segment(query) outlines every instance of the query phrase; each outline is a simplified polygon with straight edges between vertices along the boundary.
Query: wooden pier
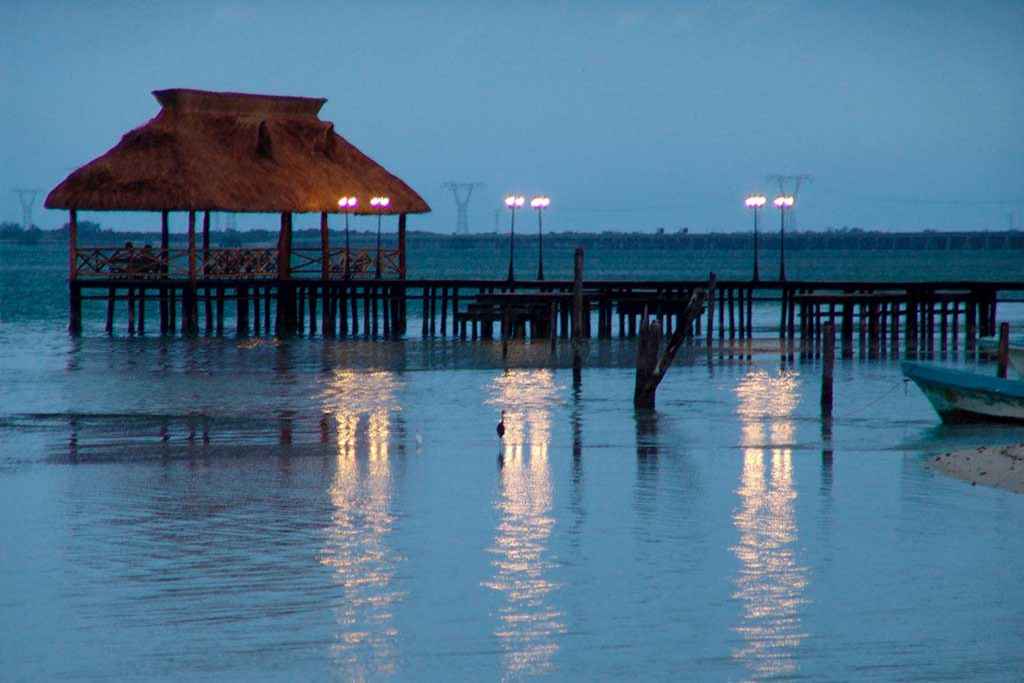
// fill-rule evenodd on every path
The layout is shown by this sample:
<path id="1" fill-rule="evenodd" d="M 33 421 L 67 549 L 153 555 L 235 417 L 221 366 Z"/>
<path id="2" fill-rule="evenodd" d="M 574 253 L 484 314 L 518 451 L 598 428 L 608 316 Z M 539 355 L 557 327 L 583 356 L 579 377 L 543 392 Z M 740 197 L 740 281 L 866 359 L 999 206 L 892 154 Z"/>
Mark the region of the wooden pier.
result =
<path id="1" fill-rule="evenodd" d="M 636 337 L 645 315 L 658 320 L 667 336 L 675 330 L 693 289 L 708 287 L 707 281 L 584 280 L 579 334 L 573 335 L 573 281 L 510 281 L 498 279 L 418 279 L 355 277 L 329 272 L 327 278 L 308 269 L 293 269 L 287 277 L 266 273 L 262 276 L 175 277 L 170 274 L 95 274 L 70 280 L 72 332 L 82 330 L 82 301 L 104 301 L 106 332 L 224 335 L 321 335 L 325 337 L 421 338 L 452 337 L 471 340 L 510 338 L 556 339 L 576 336 L 603 339 Z M 821 343 L 825 323 L 836 326 L 842 358 L 859 353 L 868 356 L 927 353 L 973 347 L 978 338 L 996 334 L 998 303 L 1024 300 L 1024 282 L 759 282 L 718 280 L 703 310 L 687 333 L 720 344 L 757 338 L 778 338 L 805 350 Z"/>

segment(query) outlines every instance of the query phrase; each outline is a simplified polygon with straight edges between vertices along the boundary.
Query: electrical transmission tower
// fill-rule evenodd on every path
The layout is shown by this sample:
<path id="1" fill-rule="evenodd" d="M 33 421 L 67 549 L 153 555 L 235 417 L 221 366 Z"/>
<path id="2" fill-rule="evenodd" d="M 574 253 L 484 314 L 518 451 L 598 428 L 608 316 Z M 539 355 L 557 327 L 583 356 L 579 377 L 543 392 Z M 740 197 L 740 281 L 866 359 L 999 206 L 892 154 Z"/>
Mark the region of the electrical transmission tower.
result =
<path id="1" fill-rule="evenodd" d="M 32 213 L 36 197 L 41 190 L 35 189 L 16 188 L 11 191 L 18 195 L 22 208 L 22 219 L 23 229 L 27 231 L 32 227 Z"/>
<path id="2" fill-rule="evenodd" d="M 448 181 L 442 184 L 442 189 L 451 189 L 453 194 L 457 209 L 457 217 L 455 234 L 460 235 L 469 234 L 468 211 L 468 205 L 474 189 L 483 186 L 483 182 L 458 182 Z M 460 196 L 461 191 L 465 192 L 465 196 Z"/>
<path id="3" fill-rule="evenodd" d="M 787 223 L 789 228 L 794 231 L 798 228 L 797 211 L 799 204 L 797 200 L 800 189 L 802 184 L 813 182 L 813 177 L 809 174 L 783 175 L 784 174 L 770 174 L 765 177 L 765 183 L 775 184 L 778 186 L 780 195 L 791 195 L 794 199 L 794 203 L 792 207 L 787 209 Z M 787 187 L 792 187 L 792 191 L 787 191 Z"/>

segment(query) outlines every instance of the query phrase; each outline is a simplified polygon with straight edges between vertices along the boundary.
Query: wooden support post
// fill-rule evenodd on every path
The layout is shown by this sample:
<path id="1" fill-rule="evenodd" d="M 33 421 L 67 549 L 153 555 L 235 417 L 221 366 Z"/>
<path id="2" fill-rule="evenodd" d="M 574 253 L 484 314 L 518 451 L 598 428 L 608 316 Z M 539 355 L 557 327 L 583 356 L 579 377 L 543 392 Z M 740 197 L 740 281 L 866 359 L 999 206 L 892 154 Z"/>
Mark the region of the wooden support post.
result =
<path id="1" fill-rule="evenodd" d="M 706 306 L 707 312 L 706 346 L 709 353 L 711 349 L 713 340 L 715 319 L 714 315 L 715 313 L 714 307 L 716 294 L 717 276 L 713 271 L 709 276 L 709 284 L 707 296 L 707 304 Z"/>
<path id="2" fill-rule="evenodd" d="M 718 313 L 719 323 L 719 333 L 718 335 L 720 342 L 724 341 L 727 329 L 726 322 L 725 310 L 727 295 L 727 293 L 732 290 L 722 291 L 719 297 L 719 309 Z"/>
<path id="3" fill-rule="evenodd" d="M 1009 332 L 1009 323 L 1000 323 L 999 332 L 997 377 L 1006 379 L 1008 374 Z"/>
<path id="4" fill-rule="evenodd" d="M 183 287 L 182 298 L 182 324 L 181 331 L 183 335 L 192 335 L 198 333 L 198 307 L 196 297 L 197 263 L 195 225 L 195 211 L 188 211 L 188 239 L 187 243 L 188 255 L 188 267 L 189 283 Z"/>
<path id="5" fill-rule="evenodd" d="M 379 312 L 379 292 L 378 288 L 375 284 L 370 290 L 371 320 L 372 318 L 372 334 L 375 338 L 379 333 L 379 324 L 378 320 Z"/>
<path id="6" fill-rule="evenodd" d="M 291 279 L 292 229 L 293 225 L 292 214 L 288 212 L 282 212 L 280 219 L 280 229 L 278 245 L 278 272 L 275 333 L 280 336 L 292 334 L 297 330 L 296 291 Z M 269 310 L 269 301 L 266 308 Z"/>
<path id="7" fill-rule="evenodd" d="M 791 342 L 795 339 L 795 313 L 796 307 L 794 294 L 797 292 L 794 290 L 790 290 L 788 300 L 788 336 Z"/>
<path id="8" fill-rule="evenodd" d="M 965 340 L 965 346 L 968 353 L 974 352 L 976 345 L 976 335 L 977 303 L 973 292 L 967 303 L 965 330 L 966 339 Z"/>
<path id="9" fill-rule="evenodd" d="M 77 211 L 73 209 L 69 211 L 69 313 L 68 332 L 73 335 L 79 335 L 82 331 L 82 307 L 81 288 L 77 281 Z"/>
<path id="10" fill-rule="evenodd" d="M 579 340 L 584 337 L 584 311 L 583 288 L 584 266 L 584 249 L 577 247 L 574 253 L 574 269 L 573 292 L 572 319 L 572 339 Z"/>
<path id="11" fill-rule="evenodd" d="M 177 326 L 177 288 L 172 284 L 168 289 L 169 326 L 169 330 L 173 335 L 173 333 Z"/>
<path id="12" fill-rule="evenodd" d="M 780 313 L 779 336 L 780 339 L 786 339 L 787 321 L 788 289 L 784 287 L 780 291 Z"/>
<path id="13" fill-rule="evenodd" d="M 134 335 L 136 330 L 135 309 L 135 288 L 130 286 L 127 289 L 127 295 L 126 300 L 127 306 L 128 328 L 128 335 Z"/>
<path id="14" fill-rule="evenodd" d="M 951 341 L 954 352 L 958 351 L 959 345 L 960 317 L 960 310 L 959 301 L 953 301 L 952 320 Z"/>
<path id="15" fill-rule="evenodd" d="M 236 286 L 236 331 L 239 336 L 247 336 L 249 332 L 249 291 L 247 286 Z"/>
<path id="16" fill-rule="evenodd" d="M 728 332 L 730 341 L 736 338 L 735 303 L 734 292 L 736 291 L 731 286 L 728 290 L 728 302 L 729 324 L 729 328 Z"/>
<path id="17" fill-rule="evenodd" d="M 168 277 L 169 251 L 169 211 L 161 211 L 161 228 L 160 269 L 161 279 L 166 281 Z M 169 293 L 166 286 L 161 286 L 159 307 L 160 315 L 160 334 L 166 334 L 173 329 L 173 325 L 170 321 L 169 300 Z"/>
<path id="18" fill-rule="evenodd" d="M 946 353 L 948 348 L 948 302 L 942 300 L 940 307 L 940 349 L 942 353 Z"/>
<path id="19" fill-rule="evenodd" d="M 823 368 L 821 394 L 821 414 L 823 419 L 831 419 L 833 411 L 833 382 L 835 347 L 835 328 L 833 323 L 829 322 L 823 326 Z"/>
<path id="20" fill-rule="evenodd" d="M 205 210 L 204 214 L 202 230 L 202 266 L 201 270 L 205 280 L 210 254 L 210 212 Z M 213 303 L 210 294 L 210 289 L 207 287 L 205 291 L 204 314 L 205 312 L 205 330 L 208 335 L 213 332 Z"/>
<path id="21" fill-rule="evenodd" d="M 116 290 L 114 287 L 110 287 L 108 291 L 107 310 L 105 330 L 107 334 L 113 334 L 113 325 L 115 310 L 115 298 Z"/>
<path id="22" fill-rule="evenodd" d="M 407 221 L 407 213 L 399 214 L 398 226 L 399 272 L 399 278 L 403 280 L 407 279 L 407 243 L 406 239 Z M 404 286 L 401 291 L 401 298 L 399 304 L 399 316 L 400 322 L 396 333 L 403 336 L 407 330 L 407 290 Z"/>
<path id="23" fill-rule="evenodd" d="M 137 329 L 139 335 L 143 335 L 145 332 L 145 304 L 146 292 L 145 288 L 139 288 L 137 297 L 138 313 Z"/>
<path id="24" fill-rule="evenodd" d="M 252 303 L 253 311 L 253 326 L 252 333 L 258 336 L 261 330 L 263 318 L 261 312 L 261 298 L 259 286 L 255 286 L 253 289 Z"/>
<path id="25" fill-rule="evenodd" d="M 448 287 L 442 287 L 441 309 L 440 322 L 441 336 L 447 336 L 447 323 L 448 301 Z"/>
<path id="26" fill-rule="evenodd" d="M 455 336 L 458 332 L 459 298 L 459 290 L 457 286 L 454 286 L 452 292 L 452 335 Z"/>
<path id="27" fill-rule="evenodd" d="M 891 304 L 890 317 L 890 355 L 895 358 L 899 356 L 900 313 L 900 303 L 898 299 L 894 299 Z"/>
<path id="28" fill-rule="evenodd" d="M 752 304 L 754 296 L 754 290 L 752 286 L 747 290 L 746 301 L 746 337 L 751 340 L 753 335 L 752 329 L 753 331 L 753 306 Z"/>
<path id="29" fill-rule="evenodd" d="M 368 336 L 372 334 L 372 328 L 370 320 L 371 308 L 371 296 L 370 287 L 364 285 L 362 290 L 363 318 L 363 332 Z"/>
<path id="30" fill-rule="evenodd" d="M 224 308 L 225 294 L 224 287 L 220 286 L 216 288 L 216 294 L 217 298 L 216 303 L 216 335 L 222 335 L 224 330 Z"/>

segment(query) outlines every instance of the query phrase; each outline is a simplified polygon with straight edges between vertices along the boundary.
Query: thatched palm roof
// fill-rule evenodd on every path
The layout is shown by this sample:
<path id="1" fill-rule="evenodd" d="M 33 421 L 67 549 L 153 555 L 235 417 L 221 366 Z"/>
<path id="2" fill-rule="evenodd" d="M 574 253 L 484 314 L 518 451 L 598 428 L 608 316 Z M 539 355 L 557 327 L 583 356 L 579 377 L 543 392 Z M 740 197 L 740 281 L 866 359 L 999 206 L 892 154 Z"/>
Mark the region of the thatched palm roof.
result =
<path id="1" fill-rule="evenodd" d="M 340 196 L 356 196 L 359 200 L 358 213 L 375 213 L 369 198 L 380 194 L 392 200 L 386 213 L 423 213 L 431 210 L 422 198 L 399 178 L 391 174 L 335 132 L 333 124 L 319 119 L 318 114 L 326 99 L 288 97 L 173 89 L 153 92 L 162 108 L 155 118 L 124 135 L 118 146 L 72 173 L 47 196 L 47 208 L 98 210 L 269 212 L 336 212 Z"/>

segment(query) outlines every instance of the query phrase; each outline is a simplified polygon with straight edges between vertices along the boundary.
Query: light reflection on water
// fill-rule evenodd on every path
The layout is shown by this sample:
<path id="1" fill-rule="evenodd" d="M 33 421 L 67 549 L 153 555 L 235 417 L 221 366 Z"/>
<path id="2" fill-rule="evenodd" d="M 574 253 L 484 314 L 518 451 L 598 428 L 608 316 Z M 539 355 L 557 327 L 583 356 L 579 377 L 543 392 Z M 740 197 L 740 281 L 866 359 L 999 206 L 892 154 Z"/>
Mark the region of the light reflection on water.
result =
<path id="1" fill-rule="evenodd" d="M 493 505 L 501 515 L 493 544 L 488 550 L 496 556 L 491 563 L 496 573 L 482 585 L 504 594 L 506 603 L 500 610 L 500 624 L 496 633 L 504 648 L 503 666 L 507 676 L 542 674 L 550 671 L 552 659 L 559 647 L 555 636 L 565 632 L 562 614 L 550 596 L 558 586 L 547 574 L 556 564 L 549 555 L 547 545 L 555 524 L 552 508 L 552 485 L 548 455 L 551 432 L 550 411 L 561 391 L 549 369 L 536 370 L 508 370 L 491 383 L 489 403 L 504 408 L 506 427 L 501 462 L 499 496 Z"/>
<path id="2" fill-rule="evenodd" d="M 388 536 L 396 522 L 392 507 L 393 484 L 391 474 L 391 414 L 399 409 L 396 396 L 400 386 L 395 374 L 387 371 L 368 371 L 338 370 L 331 374 L 323 394 L 323 406 L 334 417 L 337 443 L 336 471 L 328 491 L 333 511 L 325 545 L 321 552 L 320 562 L 334 570 L 334 579 L 342 591 L 335 604 L 338 631 L 331 650 L 336 668 L 352 681 L 393 675 L 397 669 L 396 644 L 400 633 L 393 624 L 394 607 L 405 595 L 393 585 L 394 578 L 404 558 L 388 545 Z"/>
<path id="3" fill-rule="evenodd" d="M 758 369 L 747 374 L 736 389 L 739 400 L 737 409 L 742 429 L 743 465 L 739 490 L 740 504 L 733 517 L 740 541 L 731 549 L 741 564 L 732 597 L 743 603 L 743 618 L 736 630 L 747 643 L 734 652 L 734 657 L 753 672 L 755 678 L 797 675 L 797 657 L 802 640 L 808 636 L 801 622 L 801 609 L 808 601 L 805 594 L 808 570 L 796 558 L 798 535 L 794 506 L 797 495 L 793 479 L 792 446 L 795 429 L 792 416 L 799 399 L 799 375 L 784 371 L 775 377 Z M 770 463 L 764 462 L 770 451 Z"/>

